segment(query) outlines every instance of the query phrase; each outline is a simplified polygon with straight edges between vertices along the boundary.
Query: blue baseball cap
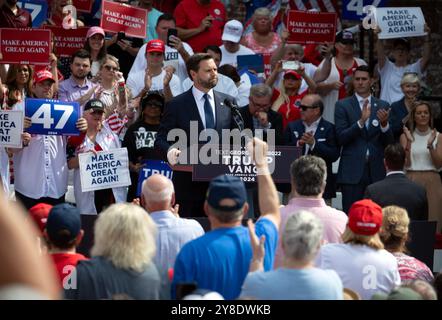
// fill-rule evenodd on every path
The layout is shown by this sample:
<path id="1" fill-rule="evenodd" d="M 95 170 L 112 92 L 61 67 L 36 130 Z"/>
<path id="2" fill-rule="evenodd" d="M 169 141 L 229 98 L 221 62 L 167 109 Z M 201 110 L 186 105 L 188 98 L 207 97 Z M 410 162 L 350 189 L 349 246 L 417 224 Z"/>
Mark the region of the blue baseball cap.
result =
<path id="1" fill-rule="evenodd" d="M 81 218 L 79 209 L 67 203 L 62 203 L 64 204 L 59 204 L 53 207 L 49 213 L 46 224 L 46 230 L 50 241 L 68 242 L 76 238 L 79 233 L 81 229 Z"/>
<path id="2" fill-rule="evenodd" d="M 211 180 L 207 194 L 207 201 L 210 206 L 215 209 L 223 211 L 233 211 L 242 208 L 245 203 L 247 199 L 246 190 L 244 183 L 240 178 L 233 176 L 225 175 L 221 175 Z M 220 204 L 223 199 L 230 199 L 234 201 L 236 205 L 230 206 L 226 206 Z"/>

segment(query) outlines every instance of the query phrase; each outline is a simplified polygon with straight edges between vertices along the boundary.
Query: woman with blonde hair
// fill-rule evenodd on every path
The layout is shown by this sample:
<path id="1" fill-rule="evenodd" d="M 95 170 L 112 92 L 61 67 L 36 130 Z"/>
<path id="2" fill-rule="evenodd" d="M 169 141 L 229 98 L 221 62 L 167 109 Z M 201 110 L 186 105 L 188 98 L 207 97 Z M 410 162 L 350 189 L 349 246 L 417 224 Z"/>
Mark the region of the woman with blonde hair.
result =
<path id="1" fill-rule="evenodd" d="M 419 77 L 417 73 L 404 73 L 402 78 L 400 84 L 404 97 L 401 99 L 391 104 L 390 121 L 395 139 L 397 141 L 399 140 L 400 136 L 403 132 L 404 121 L 412 108 L 415 101 L 421 90 L 421 83 Z"/>
<path id="2" fill-rule="evenodd" d="M 263 7 L 256 9 L 252 17 L 253 21 L 252 20 L 253 31 L 245 36 L 243 40 L 243 44 L 252 50 L 257 54 L 265 54 L 270 55 L 277 49 L 281 42 L 281 40 L 278 34 L 272 31 L 272 19 L 270 9 Z"/>
<path id="3" fill-rule="evenodd" d="M 316 263 L 317 266 L 323 269 L 331 269 L 336 271 L 342 280 L 343 286 L 357 292 L 363 300 L 370 299 L 373 294 L 377 292 L 389 293 L 393 289 L 401 283 L 396 259 L 392 254 L 385 250 L 378 233 L 382 223 L 382 209 L 379 205 L 368 199 L 364 199 L 356 202 L 352 205 L 349 211 L 349 218 L 347 226 L 342 236 L 343 243 L 327 244 L 321 247 Z"/>
<path id="4" fill-rule="evenodd" d="M 157 230 L 155 224 L 148 214 L 140 207 L 132 204 L 124 203 L 113 205 L 104 211 L 97 219 L 94 230 L 94 245 L 91 251 L 93 259 L 79 262 L 76 269 L 77 282 L 76 288 L 64 288 L 67 299 L 113 299 L 123 296 L 130 299 L 146 299 L 155 300 L 160 299 L 161 285 L 161 278 L 157 269 L 153 262 L 156 250 L 156 234 Z"/>
<path id="5" fill-rule="evenodd" d="M 380 236 L 386 250 L 393 254 L 397 260 L 400 275 L 402 281 L 408 281 L 416 279 L 421 279 L 432 283 L 434 277 L 430 269 L 421 261 L 413 257 L 406 254 L 407 250 L 405 245 L 409 238 L 408 236 L 410 219 L 406 210 L 397 206 L 388 206 L 383 209 L 383 222 L 380 232 Z"/>
<path id="6" fill-rule="evenodd" d="M 434 128 L 433 121 L 433 111 L 429 103 L 421 101 L 415 101 L 409 114 L 407 124 L 404 128 L 404 132 L 400 137 L 400 142 L 406 152 L 405 168 L 407 177 L 413 181 L 421 185 L 426 189 L 428 202 L 428 216 L 430 221 L 437 221 L 437 232 L 440 232 L 442 227 L 442 185 L 439 172 L 442 166 L 442 135 Z"/>

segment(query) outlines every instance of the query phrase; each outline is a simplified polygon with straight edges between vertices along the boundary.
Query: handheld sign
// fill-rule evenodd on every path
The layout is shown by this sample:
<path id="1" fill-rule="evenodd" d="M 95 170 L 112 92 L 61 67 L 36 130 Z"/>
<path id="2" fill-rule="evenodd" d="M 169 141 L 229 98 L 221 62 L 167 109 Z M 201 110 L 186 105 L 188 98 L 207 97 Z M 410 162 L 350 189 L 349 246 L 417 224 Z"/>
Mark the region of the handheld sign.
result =
<path id="1" fill-rule="evenodd" d="M 159 160 L 144 160 L 141 162 L 145 165 L 141 169 L 139 173 L 138 183 L 137 190 L 137 196 L 140 196 L 142 189 L 142 184 L 146 179 L 155 174 L 160 174 L 166 177 L 171 180 L 173 176 L 173 171 L 170 167 L 167 162 Z"/>
<path id="2" fill-rule="evenodd" d="M 287 15 L 287 28 L 289 32 L 289 37 L 287 41 L 289 43 L 309 44 L 314 43 L 334 42 L 335 40 L 337 17 L 337 13 L 308 12 L 302 11 L 290 10 Z"/>
<path id="3" fill-rule="evenodd" d="M 37 28 L 48 18 L 47 14 L 48 8 L 48 2 L 45 0 L 21 0 L 17 2 L 17 6 L 18 6 L 26 10 L 31 14 L 32 22 L 32 26 L 33 28 Z"/>
<path id="4" fill-rule="evenodd" d="M 130 185 L 131 183 L 128 164 L 129 163 L 127 149 L 125 148 L 120 148 L 109 151 L 105 151 L 97 152 L 96 156 L 93 153 L 89 152 L 79 154 L 79 164 L 81 188 L 82 192 L 86 192 Z"/>
<path id="5" fill-rule="evenodd" d="M 112 33 L 124 32 L 126 35 L 138 38 L 146 38 L 147 20 L 147 10 L 140 8 L 104 0 L 102 4 L 102 15 L 100 25 L 105 31 L 114 32 Z"/>
<path id="6" fill-rule="evenodd" d="M 12 64 L 24 64 L 45 65 L 49 65 L 50 45 L 51 35 L 49 30 L 39 29 L 20 29 L 2 28 L 0 31 L 0 40 L 1 38 L 0 47 L 3 58 L 0 63 L 5 64 L 7 63 Z"/>
<path id="7" fill-rule="evenodd" d="M 26 131 L 33 134 L 54 135 L 79 135 L 79 131 L 76 127 L 76 123 L 79 118 L 80 112 L 80 107 L 78 102 L 65 102 L 56 100 L 44 99 L 31 99 L 25 99 L 25 112 L 26 116 L 31 118 L 32 125 Z"/>
<path id="8" fill-rule="evenodd" d="M 249 70 L 253 70 L 257 73 L 263 73 L 264 71 L 264 66 L 263 55 L 259 54 L 256 54 L 252 55 L 241 55 L 237 56 L 237 62 L 238 68 L 236 69 L 240 70 L 244 68 Z"/>
<path id="9" fill-rule="evenodd" d="M 387 0 L 350 0 L 348 1 L 343 1 L 342 8 L 342 19 L 349 20 L 362 20 L 365 15 L 363 8 L 370 5 L 376 7 L 382 7 L 386 5 Z"/>
<path id="10" fill-rule="evenodd" d="M 63 27 L 55 26 L 46 26 L 43 28 L 51 30 L 55 37 L 54 45 L 58 56 L 63 57 L 70 57 L 78 50 L 83 48 L 86 40 L 86 35 L 89 28 L 85 27 L 74 29 L 64 29 Z"/>
<path id="11" fill-rule="evenodd" d="M 417 7 L 413 8 L 390 7 L 392 8 L 377 8 L 376 13 L 376 20 L 377 24 L 381 29 L 381 33 L 377 34 L 379 39 L 387 39 L 407 37 L 417 37 L 427 35 L 424 30 L 425 20 L 421 8 Z"/>
<path id="12" fill-rule="evenodd" d="M 85 12 L 90 13 L 92 9 L 93 1 L 91 0 L 73 0 L 73 4 L 77 11 L 81 12 Z"/>
<path id="13" fill-rule="evenodd" d="M 16 148 L 22 148 L 22 142 L 21 135 L 23 131 L 23 111 L 0 110 L 0 146 Z"/>

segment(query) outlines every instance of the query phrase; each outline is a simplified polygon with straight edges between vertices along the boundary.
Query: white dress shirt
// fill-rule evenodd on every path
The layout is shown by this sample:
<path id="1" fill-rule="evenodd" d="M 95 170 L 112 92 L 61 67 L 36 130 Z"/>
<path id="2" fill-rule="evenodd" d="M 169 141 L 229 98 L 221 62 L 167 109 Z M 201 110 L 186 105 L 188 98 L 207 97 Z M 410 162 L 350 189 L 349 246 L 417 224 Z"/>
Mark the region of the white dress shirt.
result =
<path id="1" fill-rule="evenodd" d="M 318 127 L 321 117 L 320 118 L 313 122 L 312 124 L 308 125 L 303 120 L 303 123 L 305 130 L 306 133 L 309 132 L 314 136 Z M 313 150 L 316 144 L 316 140 L 311 147 L 309 144 L 306 144 L 305 153 L 306 156 L 310 150 Z M 299 140 L 298 141 L 299 143 Z"/>
<path id="2" fill-rule="evenodd" d="M 206 126 L 206 122 L 204 108 L 205 99 L 204 96 L 205 93 L 193 86 L 192 88 L 192 92 L 197 106 L 200 117 L 204 126 L 205 129 Z M 216 125 L 216 118 L 215 105 L 213 89 L 212 89 L 206 94 L 208 94 L 210 105 L 211 105 L 214 118 L 214 122 Z"/>

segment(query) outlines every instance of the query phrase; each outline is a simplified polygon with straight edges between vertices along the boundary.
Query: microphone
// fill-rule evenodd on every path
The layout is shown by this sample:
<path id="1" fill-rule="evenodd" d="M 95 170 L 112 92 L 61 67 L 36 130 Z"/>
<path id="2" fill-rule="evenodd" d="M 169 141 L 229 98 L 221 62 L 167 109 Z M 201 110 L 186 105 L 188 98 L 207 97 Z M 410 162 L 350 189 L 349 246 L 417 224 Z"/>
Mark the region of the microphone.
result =
<path id="1" fill-rule="evenodd" d="M 237 109 L 238 107 L 234 102 L 227 98 L 224 99 L 224 104 L 228 106 L 229 108 L 233 109 Z"/>

